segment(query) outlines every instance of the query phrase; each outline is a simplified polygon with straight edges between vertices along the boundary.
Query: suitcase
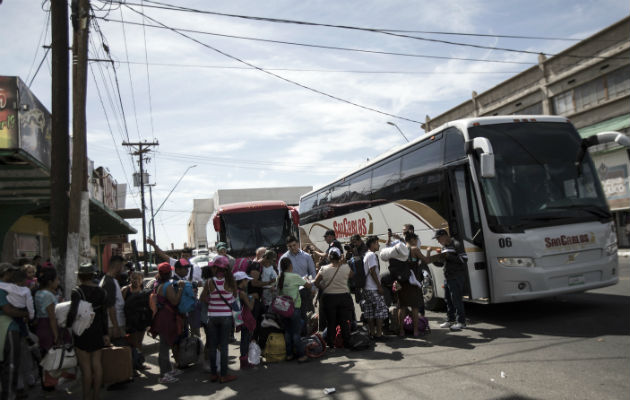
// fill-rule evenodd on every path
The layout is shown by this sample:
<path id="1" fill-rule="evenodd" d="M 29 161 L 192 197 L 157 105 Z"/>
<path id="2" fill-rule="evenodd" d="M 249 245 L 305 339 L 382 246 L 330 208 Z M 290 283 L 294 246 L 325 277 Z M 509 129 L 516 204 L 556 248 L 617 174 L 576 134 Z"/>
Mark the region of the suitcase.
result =
<path id="1" fill-rule="evenodd" d="M 131 347 L 126 346 L 122 347 L 114 346 L 103 348 L 102 355 L 103 384 L 108 385 L 125 382 L 129 381 L 133 379 L 132 354 Z"/>

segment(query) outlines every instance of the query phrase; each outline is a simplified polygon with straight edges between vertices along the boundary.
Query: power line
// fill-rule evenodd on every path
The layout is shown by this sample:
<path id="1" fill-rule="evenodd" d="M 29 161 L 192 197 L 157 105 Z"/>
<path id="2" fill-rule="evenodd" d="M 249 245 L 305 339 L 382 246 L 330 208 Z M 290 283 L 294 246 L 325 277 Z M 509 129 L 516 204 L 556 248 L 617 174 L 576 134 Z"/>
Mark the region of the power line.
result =
<path id="1" fill-rule="evenodd" d="M 108 128 L 108 132 L 110 135 L 118 158 L 123 171 L 124 177 L 128 187 L 132 187 L 131 186 L 127 177 L 127 172 L 121 158 L 116 141 L 113 135 L 109 119 L 105 105 L 103 101 L 99 87 L 92 67 L 90 65 L 90 71 L 92 75 L 95 85 L 100 103 L 103 109 L 103 111 L 107 124 Z M 139 206 L 135 197 L 132 194 L 132 199 L 136 202 L 136 206 L 140 207 Z"/>
<path id="2" fill-rule="evenodd" d="M 171 28 L 183 32 L 194 33 L 227 38 L 237 39 L 288 45 L 333 50 L 373 54 L 420 58 L 466 61 L 490 63 L 518 64 L 521 65 L 533 65 L 537 62 L 524 62 L 492 59 L 494 60 L 485 59 L 447 56 L 392 52 L 344 47 L 304 43 L 266 39 L 253 37 L 241 36 L 222 34 L 198 30 L 179 28 Z M 118 20 L 106 18 L 100 18 L 108 22 L 115 22 L 123 24 L 138 25 L 145 25 L 135 22 Z M 161 29 L 172 29 L 164 26 L 149 25 L 146 27 Z M 538 53 L 526 52 L 533 54 L 540 54 Z"/>
<path id="3" fill-rule="evenodd" d="M 360 70 L 343 70 L 321 69 L 280 68 L 271 68 L 261 67 L 266 70 L 271 71 L 298 72 L 336 73 L 372 74 L 398 74 L 421 75 L 431 74 L 442 75 L 449 75 L 454 74 L 458 75 L 465 74 L 517 74 L 523 71 L 418 71 L 402 70 L 396 71 Z M 138 61 L 116 61 L 116 63 L 127 63 L 133 65 L 148 65 L 162 67 L 187 68 L 227 69 L 251 71 L 256 71 L 256 69 L 251 67 L 233 66 L 195 64 L 173 63 L 165 63 L 153 62 L 149 63 Z M 109 60 L 95 59 L 91 59 L 88 61 L 98 62 L 102 61 L 109 62 Z"/>
<path id="4" fill-rule="evenodd" d="M 142 18 L 143 32 L 144 49 L 146 68 L 147 83 L 148 97 L 149 110 L 151 133 L 153 138 L 155 138 L 154 129 L 153 113 L 152 106 L 151 85 L 149 69 L 148 55 L 146 35 L 145 18 Z M 144 12 L 144 2 L 145 1 L 141 0 L 142 8 L 142 12 Z M 157 171 L 155 168 L 154 172 L 156 173 Z"/>
<path id="5" fill-rule="evenodd" d="M 28 81 L 36 61 L 40 48 L 45 42 L 48 32 L 50 21 L 50 10 L 47 10 L 46 23 L 43 28 L 36 48 L 35 54 L 33 55 L 33 59 L 28 73 L 26 77 L 26 81 Z M 38 71 L 41 66 L 45 57 L 44 55 L 38 69 Z"/>
<path id="6" fill-rule="evenodd" d="M 41 67 L 45 61 L 49 51 L 50 51 L 51 47 L 47 47 L 45 51 L 41 61 L 38 66 L 33 76 L 27 86 L 30 88 L 30 87 L 37 76 L 39 71 Z"/>
<path id="7" fill-rule="evenodd" d="M 361 105 L 357 103 L 332 95 L 297 82 L 261 68 L 255 65 L 200 41 L 186 34 L 169 27 L 168 29 L 184 37 L 218 53 L 224 56 L 256 69 L 264 73 L 307 90 L 327 97 L 363 109 L 385 115 L 398 119 L 421 124 L 421 122 L 419 121 L 404 117 L 389 113 L 370 107 Z M 132 11 L 143 16 L 152 21 L 166 27 L 168 26 L 130 7 L 127 7 Z"/>
<path id="8" fill-rule="evenodd" d="M 134 116 L 137 134 L 138 136 L 138 140 L 141 140 L 140 130 L 138 121 L 136 104 L 135 97 L 135 92 L 132 78 L 131 69 L 129 64 L 127 64 L 127 67 L 129 79 Z M 128 62 L 129 57 L 125 24 L 121 24 L 123 36 L 123 40 L 125 52 L 125 57 Z M 120 8 L 121 20 L 123 17 L 122 7 Z"/>
<path id="9" fill-rule="evenodd" d="M 395 33 L 395 30 L 379 28 L 371 28 L 346 25 L 341 25 L 320 23 L 305 21 L 284 19 L 259 17 L 235 14 L 222 13 L 172 5 L 151 0 L 144 0 L 155 5 L 145 5 L 148 7 L 177 11 L 222 16 L 249 20 L 309 26 L 314 26 L 377 33 L 403 38 L 418 40 L 455 46 L 475 48 L 496 51 L 500 51 L 536 55 L 543 54 L 547 56 L 555 56 L 556 54 L 543 52 L 481 45 L 470 43 L 456 42 L 448 40 L 421 37 L 408 35 L 400 33 Z M 605 57 L 571 55 L 565 55 L 568 57 L 592 59 L 593 58 L 607 58 Z M 114 2 L 126 5 L 130 9 L 138 3 L 122 2 L 111 0 Z M 619 59 L 628 59 L 628 57 L 622 57 Z"/>

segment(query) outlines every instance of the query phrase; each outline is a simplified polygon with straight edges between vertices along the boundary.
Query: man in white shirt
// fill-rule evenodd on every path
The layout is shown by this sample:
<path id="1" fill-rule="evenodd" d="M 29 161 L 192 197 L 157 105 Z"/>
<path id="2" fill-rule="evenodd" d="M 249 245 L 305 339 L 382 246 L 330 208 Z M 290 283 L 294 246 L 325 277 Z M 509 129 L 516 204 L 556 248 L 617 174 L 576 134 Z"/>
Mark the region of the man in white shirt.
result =
<path id="1" fill-rule="evenodd" d="M 364 316 L 367 320 L 370 334 L 375 340 L 381 340 L 383 337 L 383 320 L 389 317 L 389 313 L 383 295 L 383 290 L 380 279 L 380 266 L 376 252 L 380 247 L 377 236 L 370 236 L 366 241 L 366 245 L 368 249 L 363 261 L 366 278 L 363 294 L 363 298 L 365 301 L 364 312 Z"/>

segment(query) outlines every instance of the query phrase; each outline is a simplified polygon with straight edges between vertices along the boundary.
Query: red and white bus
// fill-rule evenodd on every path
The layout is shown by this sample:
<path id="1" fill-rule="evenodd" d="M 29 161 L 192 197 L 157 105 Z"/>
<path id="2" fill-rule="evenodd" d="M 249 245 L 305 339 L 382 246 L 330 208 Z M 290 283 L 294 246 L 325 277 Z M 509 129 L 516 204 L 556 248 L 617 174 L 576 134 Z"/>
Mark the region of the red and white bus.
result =
<path id="1" fill-rule="evenodd" d="M 217 235 L 217 241 L 225 242 L 231 250 L 229 254 L 236 258 L 250 258 L 254 256 L 256 249 L 262 246 L 274 250 L 279 254 L 286 252 L 286 245 L 285 240 L 287 236 L 292 235 L 298 237 L 299 214 L 296 207 L 288 206 L 284 201 L 253 201 L 251 202 L 233 203 L 220 206 L 213 218 L 213 225 Z"/>

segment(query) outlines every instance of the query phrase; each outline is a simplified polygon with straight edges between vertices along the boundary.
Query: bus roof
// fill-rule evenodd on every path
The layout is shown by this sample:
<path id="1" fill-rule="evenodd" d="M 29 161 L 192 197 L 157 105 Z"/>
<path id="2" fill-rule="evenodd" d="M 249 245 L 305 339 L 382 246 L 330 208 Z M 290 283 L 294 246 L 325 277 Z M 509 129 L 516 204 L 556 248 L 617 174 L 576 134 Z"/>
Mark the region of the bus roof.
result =
<path id="1" fill-rule="evenodd" d="M 467 118 L 451 121 L 444 124 L 407 143 L 394 147 L 379 155 L 373 159 L 343 174 L 332 181 L 313 190 L 301 196 L 301 199 L 334 183 L 342 180 L 361 170 L 379 162 L 393 154 L 397 153 L 410 147 L 419 142 L 425 140 L 451 126 L 456 127 L 465 132 L 467 128 L 472 127 L 474 124 L 485 125 L 520 122 L 554 122 L 563 123 L 570 122 L 566 117 L 543 115 L 510 115 L 506 116 L 496 116 Z"/>
<path id="2" fill-rule="evenodd" d="M 279 209 L 288 209 L 287 204 L 283 201 L 270 200 L 268 201 L 255 201 L 235 203 L 221 205 L 217 211 L 217 215 L 220 214 L 227 214 L 252 211 L 261 211 Z"/>

